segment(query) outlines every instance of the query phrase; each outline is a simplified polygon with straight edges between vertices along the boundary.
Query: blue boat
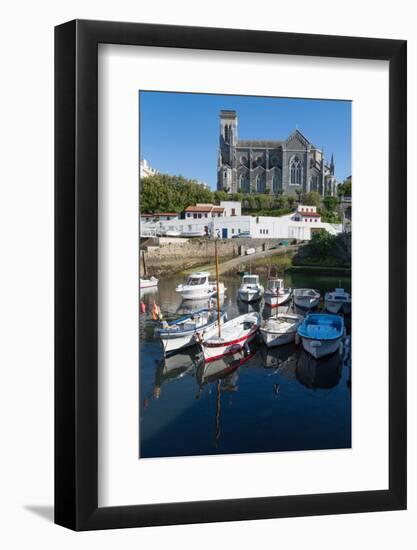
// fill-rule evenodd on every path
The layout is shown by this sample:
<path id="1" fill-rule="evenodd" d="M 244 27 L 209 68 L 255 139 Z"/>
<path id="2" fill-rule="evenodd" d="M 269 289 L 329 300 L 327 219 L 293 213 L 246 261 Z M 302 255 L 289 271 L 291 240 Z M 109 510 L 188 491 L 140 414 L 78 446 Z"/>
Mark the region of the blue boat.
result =
<path id="1" fill-rule="evenodd" d="M 297 332 L 302 342 L 303 348 L 315 358 L 319 358 L 334 353 L 339 349 L 340 343 L 344 335 L 344 321 L 342 317 L 334 314 L 315 313 L 307 315 L 303 321 L 298 327 Z"/>
<path id="2" fill-rule="evenodd" d="M 162 327 L 155 330 L 155 334 L 160 338 L 165 354 L 184 348 L 195 345 L 201 337 L 210 337 L 216 333 L 218 325 L 218 314 L 217 310 L 204 308 L 191 313 L 169 323 L 163 320 Z M 225 312 L 220 312 L 220 323 L 224 323 L 227 317 Z"/>

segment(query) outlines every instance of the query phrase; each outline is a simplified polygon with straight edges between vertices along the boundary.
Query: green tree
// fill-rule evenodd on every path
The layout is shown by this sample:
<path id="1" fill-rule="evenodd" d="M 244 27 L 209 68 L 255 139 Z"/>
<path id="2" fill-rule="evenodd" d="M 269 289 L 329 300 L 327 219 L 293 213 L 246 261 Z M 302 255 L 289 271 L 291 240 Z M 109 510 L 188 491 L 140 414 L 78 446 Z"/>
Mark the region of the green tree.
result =
<path id="1" fill-rule="evenodd" d="M 315 206 L 319 209 L 321 202 L 321 197 L 319 193 L 315 191 L 311 191 L 307 193 L 303 193 L 302 198 L 302 204 L 303 204 L 307 206 Z"/>
<path id="2" fill-rule="evenodd" d="M 351 197 L 352 191 L 352 185 L 351 178 L 344 180 L 344 182 L 338 186 L 337 191 L 338 195 L 341 196 L 347 196 Z"/>
<path id="3" fill-rule="evenodd" d="M 282 209 L 287 207 L 287 197 L 283 195 L 282 195 L 278 197 L 276 203 L 277 201 L 277 204 L 278 208 Z"/>
<path id="4" fill-rule="evenodd" d="M 213 192 L 209 189 L 193 180 L 186 179 L 182 176 L 173 176 L 162 174 L 156 174 L 151 176 L 141 179 L 140 186 L 140 206 L 141 212 L 162 212 L 167 211 L 180 212 L 190 205 L 199 202 L 213 202 L 214 199 Z"/>
<path id="5" fill-rule="evenodd" d="M 288 207 L 292 209 L 294 207 L 296 200 L 294 196 L 288 196 L 287 199 Z"/>
<path id="6" fill-rule="evenodd" d="M 313 232 L 311 238 L 310 245 L 314 253 L 319 257 L 323 258 L 330 254 L 334 245 L 336 241 L 336 236 L 331 235 L 329 232 L 324 229 L 322 229 Z"/>
<path id="7" fill-rule="evenodd" d="M 329 212 L 333 212 L 335 211 L 337 207 L 339 202 L 337 198 L 333 196 L 327 196 L 323 199 L 323 203 L 325 207 L 325 209 Z"/>
<path id="8" fill-rule="evenodd" d="M 214 200 L 216 204 L 220 204 L 221 201 L 225 201 L 229 200 L 229 196 L 227 192 L 225 190 L 221 190 L 219 191 L 215 191 L 214 194 Z"/>

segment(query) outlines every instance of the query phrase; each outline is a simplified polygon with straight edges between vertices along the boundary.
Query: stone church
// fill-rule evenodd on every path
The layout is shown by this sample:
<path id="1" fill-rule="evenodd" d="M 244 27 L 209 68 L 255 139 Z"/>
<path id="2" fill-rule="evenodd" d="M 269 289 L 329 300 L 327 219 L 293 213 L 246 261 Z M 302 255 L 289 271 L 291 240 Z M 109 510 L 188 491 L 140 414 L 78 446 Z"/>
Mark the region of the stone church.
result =
<path id="1" fill-rule="evenodd" d="M 221 110 L 220 115 L 220 144 L 218 160 L 218 179 L 217 186 L 218 190 L 226 190 L 231 193 L 239 192 L 246 193 L 258 193 L 295 195 L 297 191 L 305 192 L 317 191 L 323 196 L 336 194 L 337 184 L 334 174 L 334 163 L 332 155 L 330 164 L 326 164 L 322 150 L 317 148 L 305 138 L 299 130 L 296 130 L 284 141 L 238 140 L 238 118 L 235 110 Z"/>

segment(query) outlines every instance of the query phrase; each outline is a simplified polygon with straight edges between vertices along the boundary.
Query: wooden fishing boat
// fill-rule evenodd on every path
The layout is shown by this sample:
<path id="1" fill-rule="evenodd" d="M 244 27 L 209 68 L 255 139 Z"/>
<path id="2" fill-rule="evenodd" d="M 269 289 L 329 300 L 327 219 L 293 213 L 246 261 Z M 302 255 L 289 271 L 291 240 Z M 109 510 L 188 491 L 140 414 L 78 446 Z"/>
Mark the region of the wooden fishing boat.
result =
<path id="1" fill-rule="evenodd" d="M 221 327 L 221 334 L 217 334 L 207 337 L 202 338 L 200 344 L 206 362 L 215 360 L 224 356 L 230 355 L 243 349 L 256 338 L 261 322 L 261 315 L 255 311 L 247 314 L 242 315 L 224 323 Z"/>
<path id="2" fill-rule="evenodd" d="M 267 347 L 271 347 L 278 346 L 290 343 L 294 341 L 296 336 L 298 327 L 303 319 L 303 316 L 295 314 L 283 313 L 279 313 L 277 316 L 270 318 L 263 322 L 260 331 L 263 341 Z"/>
<path id="3" fill-rule="evenodd" d="M 230 355 L 244 349 L 252 341 L 256 338 L 261 321 L 261 315 L 256 312 L 248 313 L 226 322 L 223 324 L 220 323 L 220 309 L 218 309 L 218 319 L 217 334 L 209 337 L 205 336 L 199 338 L 205 362 L 213 361 L 222 357 Z M 217 302 L 219 303 L 220 299 L 219 268 L 217 244 L 217 238 L 215 244 L 216 281 L 217 285 Z"/>
<path id="4" fill-rule="evenodd" d="M 272 308 L 274 308 L 284 304 L 290 299 L 291 295 L 291 290 L 289 287 L 288 289 L 284 288 L 284 280 L 277 278 L 270 278 L 268 281 L 264 296 L 265 304 Z"/>
<path id="5" fill-rule="evenodd" d="M 306 288 L 302 288 L 300 289 L 294 289 L 293 296 L 294 304 L 299 307 L 305 309 L 311 309 L 315 307 L 319 304 L 320 297 L 320 293 L 314 289 Z"/>
<path id="6" fill-rule="evenodd" d="M 351 309 L 351 295 L 342 288 L 337 288 L 331 292 L 327 292 L 325 295 L 325 309 L 331 313 L 337 314 L 342 312 L 346 314 L 350 313 Z"/>
<path id="7" fill-rule="evenodd" d="M 319 358 L 334 353 L 339 350 L 340 344 L 344 335 L 344 322 L 342 317 L 332 314 L 308 314 L 299 326 L 297 330 L 302 342 L 303 348 L 315 358 Z"/>
<path id="8" fill-rule="evenodd" d="M 193 313 L 184 316 L 170 323 L 163 322 L 162 327 L 155 329 L 155 334 L 161 341 L 165 354 L 194 345 L 198 342 L 201 337 L 208 337 L 216 333 L 219 320 L 218 319 L 217 311 L 208 309 L 202 309 Z M 220 312 L 220 323 L 224 323 L 227 317 L 225 312 Z"/>

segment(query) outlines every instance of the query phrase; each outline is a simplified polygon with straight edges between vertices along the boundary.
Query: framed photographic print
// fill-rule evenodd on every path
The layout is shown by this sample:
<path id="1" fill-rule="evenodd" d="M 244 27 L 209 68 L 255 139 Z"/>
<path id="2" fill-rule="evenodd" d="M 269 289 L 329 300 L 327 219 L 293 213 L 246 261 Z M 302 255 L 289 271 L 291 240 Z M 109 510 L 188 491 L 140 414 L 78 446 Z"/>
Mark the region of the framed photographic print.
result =
<path id="1" fill-rule="evenodd" d="M 71 21 L 55 28 L 56 351 L 55 372 L 55 522 L 79 531 L 83 530 L 392 510 L 406 508 L 406 41 L 92 21 Z"/>

